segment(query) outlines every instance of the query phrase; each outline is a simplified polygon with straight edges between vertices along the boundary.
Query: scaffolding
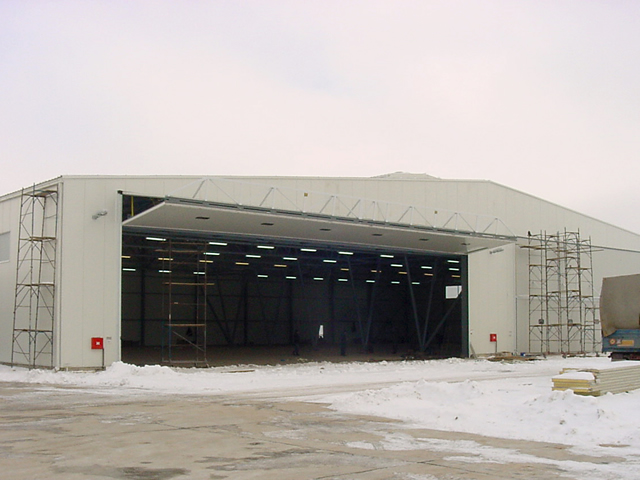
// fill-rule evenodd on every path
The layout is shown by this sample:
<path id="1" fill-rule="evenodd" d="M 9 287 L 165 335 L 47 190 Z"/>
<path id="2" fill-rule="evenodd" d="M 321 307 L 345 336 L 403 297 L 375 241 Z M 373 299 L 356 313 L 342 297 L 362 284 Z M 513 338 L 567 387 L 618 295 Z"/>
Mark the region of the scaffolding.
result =
<path id="1" fill-rule="evenodd" d="M 41 189 L 31 188 L 22 190 L 19 223 L 13 326 L 11 364 L 31 367 L 42 367 L 53 368 L 55 304 L 56 292 L 56 262 L 58 215 L 58 184 Z"/>
<path id="2" fill-rule="evenodd" d="M 546 354 L 550 353 L 577 354 L 595 353 L 600 344 L 596 306 L 594 296 L 593 266 L 591 241 L 581 239 L 579 232 L 565 232 L 552 234 L 542 233 L 529 236 L 527 245 L 529 258 L 529 352 Z"/>
<path id="3" fill-rule="evenodd" d="M 166 277 L 163 283 L 163 308 L 165 313 L 162 349 L 162 362 L 171 365 L 180 365 L 207 366 L 207 287 L 214 284 L 207 281 L 207 263 L 211 261 L 206 258 L 207 243 L 168 240 L 160 258 L 163 266 L 160 273 Z"/>

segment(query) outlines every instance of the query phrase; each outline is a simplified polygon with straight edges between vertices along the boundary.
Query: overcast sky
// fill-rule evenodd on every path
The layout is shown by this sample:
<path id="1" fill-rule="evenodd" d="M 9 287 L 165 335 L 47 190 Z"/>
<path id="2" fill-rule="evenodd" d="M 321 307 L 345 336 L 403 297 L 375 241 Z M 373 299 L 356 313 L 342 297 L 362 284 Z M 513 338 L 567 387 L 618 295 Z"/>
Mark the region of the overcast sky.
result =
<path id="1" fill-rule="evenodd" d="M 63 174 L 192 174 L 373 176 L 396 171 L 424 173 L 444 178 L 488 179 L 543 198 L 640 233 L 640 2 L 636 0 L 488 0 L 244 1 L 232 0 L 74 1 L 0 0 L 0 194 Z"/>

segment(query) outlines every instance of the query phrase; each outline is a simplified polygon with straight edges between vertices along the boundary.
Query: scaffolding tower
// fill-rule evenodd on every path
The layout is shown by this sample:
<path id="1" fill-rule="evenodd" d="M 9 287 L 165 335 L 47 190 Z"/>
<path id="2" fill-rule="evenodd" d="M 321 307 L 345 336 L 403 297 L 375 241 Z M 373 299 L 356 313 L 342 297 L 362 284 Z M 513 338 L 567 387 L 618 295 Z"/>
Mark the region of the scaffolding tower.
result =
<path id="1" fill-rule="evenodd" d="M 579 232 L 570 232 L 566 231 L 553 234 L 542 233 L 529 236 L 527 245 L 529 256 L 529 352 L 546 354 L 550 353 L 577 354 L 595 353 L 600 344 L 596 304 L 594 296 L 593 266 L 591 241 L 581 239 Z"/>
<path id="2" fill-rule="evenodd" d="M 19 223 L 13 326 L 11 364 L 32 368 L 41 367 L 53 368 L 55 304 L 56 294 L 56 262 L 58 215 L 58 184 L 41 189 L 33 188 L 22 190 Z"/>
<path id="3" fill-rule="evenodd" d="M 168 240 L 162 256 L 163 267 L 160 273 L 166 276 L 163 282 L 164 309 L 165 315 L 162 348 L 162 361 L 167 364 L 174 365 L 186 364 L 196 366 L 207 366 L 207 288 L 210 284 L 207 279 L 207 264 L 212 261 L 206 258 L 207 243 Z"/>

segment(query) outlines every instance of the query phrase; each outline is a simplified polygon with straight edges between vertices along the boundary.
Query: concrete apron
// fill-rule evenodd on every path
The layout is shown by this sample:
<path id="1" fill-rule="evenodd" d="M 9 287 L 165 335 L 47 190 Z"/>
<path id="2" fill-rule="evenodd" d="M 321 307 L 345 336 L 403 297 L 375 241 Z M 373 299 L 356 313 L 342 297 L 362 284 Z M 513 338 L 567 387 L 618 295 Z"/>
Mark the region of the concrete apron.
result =
<path id="1" fill-rule="evenodd" d="M 467 434 L 407 428 L 401 424 L 378 418 L 342 415 L 315 404 L 249 396 L 152 396 L 147 393 L 122 395 L 112 389 L 101 391 L 2 383 L 0 387 L 0 477 L 10 479 L 112 479 L 145 480 L 200 479 L 275 479 L 279 480 L 332 479 L 376 480 L 396 479 L 417 480 L 476 480 L 579 478 L 588 472 L 589 464 L 619 462 L 619 458 L 588 457 L 572 454 L 565 446 L 533 442 L 506 440 Z M 562 462 L 584 462 L 583 474 L 562 470 Z"/>

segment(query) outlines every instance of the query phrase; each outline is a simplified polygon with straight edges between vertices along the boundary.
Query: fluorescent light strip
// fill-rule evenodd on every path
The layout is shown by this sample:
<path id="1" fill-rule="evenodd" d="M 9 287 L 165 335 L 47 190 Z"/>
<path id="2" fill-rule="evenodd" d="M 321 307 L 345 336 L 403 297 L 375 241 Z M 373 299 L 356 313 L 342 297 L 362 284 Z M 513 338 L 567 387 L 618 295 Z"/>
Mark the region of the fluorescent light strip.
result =
<path id="1" fill-rule="evenodd" d="M 411 283 L 414 285 L 420 285 L 420 282 L 417 282 L 415 281 Z"/>
<path id="2" fill-rule="evenodd" d="M 250 254 L 246 254 L 246 257 L 249 258 L 261 258 L 261 256 L 259 255 Z"/>
<path id="3" fill-rule="evenodd" d="M 137 270 L 134 268 L 124 268 L 121 270 L 125 271 L 130 272 L 134 272 Z"/>
<path id="4" fill-rule="evenodd" d="M 283 260 L 290 261 L 297 261 L 297 258 L 295 257 L 283 257 Z"/>
<path id="5" fill-rule="evenodd" d="M 161 257 L 159 258 L 158 259 L 158 260 L 163 261 L 172 261 L 175 259 L 168 257 Z"/>
<path id="6" fill-rule="evenodd" d="M 122 255 L 121 258 L 124 259 L 130 259 L 133 258 L 129 255 Z"/>
<path id="7" fill-rule="evenodd" d="M 317 250 L 312 248 L 301 248 L 300 251 L 307 252 L 317 252 Z"/>
<path id="8" fill-rule="evenodd" d="M 314 277 L 313 280 L 318 281 L 322 281 L 325 279 L 321 277 Z"/>
<path id="9" fill-rule="evenodd" d="M 166 273 L 171 273 L 171 270 L 158 270 L 159 273 L 163 273 L 168 274 Z"/>
<path id="10" fill-rule="evenodd" d="M 247 266 L 250 264 L 246 262 L 237 262 L 234 264 L 243 266 Z"/>
<path id="11" fill-rule="evenodd" d="M 348 280 L 349 279 L 339 278 L 338 281 L 343 282 L 347 282 Z"/>
<path id="12" fill-rule="evenodd" d="M 459 270 L 461 269 L 457 268 L 450 267 L 449 270 L 452 271 L 461 271 Z"/>
<path id="13" fill-rule="evenodd" d="M 257 245 L 257 248 L 262 249 L 267 249 L 271 250 L 275 248 L 274 246 L 261 245 Z"/>
<path id="14" fill-rule="evenodd" d="M 268 278 L 268 275 L 260 274 L 258 274 L 257 277 L 262 278 Z"/>
<path id="15" fill-rule="evenodd" d="M 213 256 L 218 256 L 221 254 L 217 252 L 204 252 L 204 255 Z"/>
<path id="16" fill-rule="evenodd" d="M 227 246 L 227 243 L 223 242 L 216 242 L 212 241 L 208 243 L 211 245 L 226 246 Z"/>
<path id="17" fill-rule="evenodd" d="M 275 264 L 274 267 L 283 268 L 287 268 L 287 265 L 281 264 Z"/>
<path id="18" fill-rule="evenodd" d="M 375 283 L 375 280 L 366 280 L 366 283 Z"/>
<path id="19" fill-rule="evenodd" d="M 335 260 L 328 259 L 324 259 L 323 262 L 326 263 L 337 263 L 337 261 Z"/>
<path id="20" fill-rule="evenodd" d="M 451 275 L 452 278 L 461 278 L 461 276 L 459 275 Z"/>
<path id="21" fill-rule="evenodd" d="M 457 260 L 453 260 L 451 259 L 446 261 L 449 263 L 461 263 Z"/>
<path id="22" fill-rule="evenodd" d="M 400 282 L 398 281 L 391 281 L 392 284 L 400 284 Z"/>
<path id="23" fill-rule="evenodd" d="M 381 254 L 380 257 L 383 258 L 394 258 L 394 255 L 386 254 Z"/>
<path id="24" fill-rule="evenodd" d="M 205 275 L 205 272 L 192 272 L 196 275 Z"/>
<path id="25" fill-rule="evenodd" d="M 166 240 L 166 238 L 156 237 L 146 237 L 146 240 L 153 241 L 165 242 Z"/>
<path id="26" fill-rule="evenodd" d="M 298 277 L 293 276 L 286 276 L 286 279 L 294 280 Z"/>
<path id="27" fill-rule="evenodd" d="M 345 251 L 338 251 L 338 254 L 345 255 L 351 255 L 355 254 L 353 252 Z"/>
<path id="28" fill-rule="evenodd" d="M 424 265 L 420 267 L 423 269 L 430 269 L 434 268 L 432 266 Z"/>
<path id="29" fill-rule="evenodd" d="M 391 267 L 401 268 L 404 266 L 401 264 L 391 264 Z"/>

